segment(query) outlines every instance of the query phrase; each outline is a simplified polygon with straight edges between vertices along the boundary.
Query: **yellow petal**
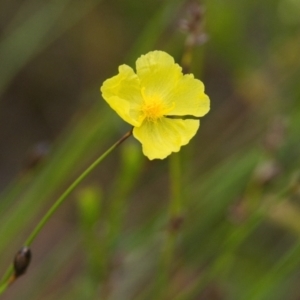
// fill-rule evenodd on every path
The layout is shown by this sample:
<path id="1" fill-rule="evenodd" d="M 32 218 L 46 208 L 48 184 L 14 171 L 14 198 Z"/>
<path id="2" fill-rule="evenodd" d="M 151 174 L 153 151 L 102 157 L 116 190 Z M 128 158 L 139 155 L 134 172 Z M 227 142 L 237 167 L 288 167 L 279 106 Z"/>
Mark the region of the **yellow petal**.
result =
<path id="1" fill-rule="evenodd" d="M 152 51 L 145 55 L 142 55 L 136 62 L 136 66 L 137 74 L 141 82 L 141 86 L 146 97 L 156 97 L 158 96 L 164 100 L 166 100 L 166 96 L 175 87 L 182 76 L 181 67 L 177 64 L 175 64 L 174 59 L 168 54 L 162 51 Z M 168 105 L 170 103 L 165 103 Z"/>
<path id="2" fill-rule="evenodd" d="M 203 83 L 199 80 L 194 78 L 193 74 L 189 74 L 183 76 L 176 87 L 169 93 L 167 101 L 173 101 L 174 105 L 174 109 L 167 114 L 170 115 L 175 115 L 179 116 L 190 115 L 197 117 L 200 117 L 204 115 L 209 111 L 210 107 L 210 103 L 209 98 L 204 92 L 204 87 Z"/>
<path id="3" fill-rule="evenodd" d="M 140 108 L 142 104 L 143 100 L 141 93 L 140 84 L 140 80 L 134 72 L 129 66 L 125 65 L 121 65 L 119 68 L 119 74 L 105 81 L 100 89 L 103 97 L 113 110 L 115 110 L 123 120 L 134 126 L 140 126 L 142 122 Z"/>
<path id="4" fill-rule="evenodd" d="M 162 118 L 155 122 L 148 122 L 144 121 L 142 125 L 133 129 L 133 133 L 134 137 L 140 141 L 142 145 L 144 155 L 148 157 L 150 160 L 155 159 L 163 159 L 169 155 L 173 152 L 178 152 L 181 146 L 186 145 L 190 140 L 196 133 L 198 129 L 200 124 L 199 120 L 188 120 L 174 119 Z"/>

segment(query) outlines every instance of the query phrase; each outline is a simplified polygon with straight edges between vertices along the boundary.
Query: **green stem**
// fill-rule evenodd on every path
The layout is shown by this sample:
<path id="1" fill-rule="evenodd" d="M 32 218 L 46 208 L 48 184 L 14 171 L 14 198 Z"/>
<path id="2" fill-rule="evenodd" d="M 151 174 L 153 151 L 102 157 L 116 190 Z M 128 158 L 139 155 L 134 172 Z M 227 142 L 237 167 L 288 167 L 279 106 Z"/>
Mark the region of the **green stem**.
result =
<path id="1" fill-rule="evenodd" d="M 9 282 L 7 282 L 3 283 L 0 287 L 0 295 L 6 290 L 9 284 Z"/>
<path id="2" fill-rule="evenodd" d="M 114 144 L 105 152 L 97 159 L 78 177 L 67 189 L 53 205 L 48 211 L 39 223 L 35 228 L 28 238 L 25 243 L 26 246 L 29 246 L 33 241 L 44 226 L 51 217 L 60 206 L 65 200 L 82 181 L 101 163 L 112 151 L 130 136 L 131 136 L 132 132 L 133 131 L 129 131 L 120 139 Z"/>
<path id="3" fill-rule="evenodd" d="M 169 288 L 169 278 L 171 273 L 172 259 L 173 259 L 176 246 L 176 240 L 182 224 L 183 219 L 182 212 L 182 195 L 181 176 L 180 153 L 175 153 L 170 156 L 169 161 L 170 185 L 170 202 L 168 210 L 168 226 L 162 251 L 161 260 L 159 268 L 159 274 L 156 282 L 157 286 L 155 290 L 156 294 L 156 298 L 163 299 L 168 296 Z M 192 55 L 193 45 L 191 45 L 186 42 L 182 57 L 181 64 L 183 69 L 183 73 L 189 73 L 190 71 L 192 60 Z"/>
<path id="4" fill-rule="evenodd" d="M 182 219 L 182 196 L 181 175 L 180 158 L 180 154 L 176 153 L 171 156 L 169 161 L 170 179 L 170 196 L 169 211 L 168 213 L 169 217 L 169 221 L 166 239 L 163 256 L 165 270 L 167 277 L 167 281 L 171 271 L 172 259 L 174 255 L 176 240 L 181 227 Z"/>
<path id="5" fill-rule="evenodd" d="M 57 210 L 64 202 L 67 198 L 84 179 L 104 160 L 107 156 L 125 140 L 132 135 L 132 130 L 128 132 L 97 159 L 84 171 L 79 176 L 65 191 L 56 201 L 52 206 L 46 213 L 39 223 L 35 227 L 23 245 L 30 246 L 42 229 L 52 216 Z M 13 273 L 13 266 L 11 265 L 8 269 L 4 275 L 2 279 L 2 283 L 0 287 L 0 295 L 5 291 L 8 286 L 8 282 L 11 277 Z"/>
<path id="6" fill-rule="evenodd" d="M 181 184 L 181 174 L 180 157 L 180 153 L 176 153 L 171 156 L 169 161 L 170 163 L 169 168 L 170 166 L 170 175 L 171 195 L 169 211 L 171 219 L 175 218 L 180 217 L 181 213 L 181 193 L 182 189 Z"/>
<path id="7" fill-rule="evenodd" d="M 191 70 L 192 57 L 192 53 L 193 47 L 192 45 L 188 45 L 186 44 L 183 54 L 181 62 L 181 65 L 183 69 L 183 73 L 185 74 L 189 74 Z"/>
<path id="8" fill-rule="evenodd" d="M 161 258 L 159 273 L 157 277 L 157 285 L 155 299 L 163 299 L 167 298 L 169 291 L 169 282 L 174 254 L 176 246 L 176 242 L 178 234 L 179 233 L 182 221 L 182 210 L 181 179 L 180 154 L 176 153 L 171 155 L 169 159 L 170 187 L 170 201 L 168 211 L 168 226 L 165 237 Z"/>

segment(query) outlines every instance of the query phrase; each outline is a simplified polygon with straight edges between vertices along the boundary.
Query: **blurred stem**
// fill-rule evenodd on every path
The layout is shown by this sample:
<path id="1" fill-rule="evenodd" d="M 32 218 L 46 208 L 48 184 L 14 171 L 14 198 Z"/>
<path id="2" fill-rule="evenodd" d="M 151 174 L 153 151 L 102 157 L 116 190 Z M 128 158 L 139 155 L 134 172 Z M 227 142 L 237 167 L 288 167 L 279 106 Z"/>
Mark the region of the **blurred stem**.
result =
<path id="1" fill-rule="evenodd" d="M 130 130 L 97 159 L 84 171 L 79 176 L 65 191 L 56 201 L 52 206 L 46 213 L 39 223 L 35 227 L 27 239 L 24 244 L 29 247 L 43 228 L 45 225 L 57 210 L 64 202 L 67 198 L 84 179 L 104 160 L 107 156 L 125 140 L 132 135 L 132 130 Z M 4 292 L 9 285 L 11 279 L 13 275 L 13 266 L 11 265 L 8 269 L 4 275 L 2 279 L 2 283 L 0 287 L 0 296 Z"/>
<path id="2" fill-rule="evenodd" d="M 158 278 L 158 286 L 156 298 L 166 299 L 170 288 L 169 279 L 171 273 L 172 263 L 176 246 L 176 240 L 183 221 L 182 210 L 182 195 L 181 164 L 180 153 L 175 153 L 170 156 L 169 161 L 170 183 L 170 202 L 168 210 L 169 219 L 168 223 L 168 227 L 163 248 Z M 190 72 L 192 61 L 192 52 L 194 44 L 189 43 L 189 37 L 187 37 L 181 60 L 181 64 L 183 69 L 183 73 L 185 74 Z"/>
<path id="3" fill-rule="evenodd" d="M 119 167 L 118 176 L 112 189 L 113 191 L 109 199 L 109 206 L 104 220 L 107 229 L 102 241 L 103 261 L 103 275 L 101 279 L 103 282 L 103 291 L 101 295 L 101 299 L 109 299 L 113 291 L 114 283 L 114 275 L 116 263 L 122 263 L 122 258 L 120 261 L 119 251 L 123 251 L 123 246 L 119 247 L 121 241 L 124 218 L 128 209 L 129 203 L 126 199 L 132 188 L 136 184 L 137 178 L 143 166 L 143 162 L 140 150 L 133 144 L 128 144 L 122 148 L 120 168 Z"/>
<path id="4" fill-rule="evenodd" d="M 192 52 L 193 48 L 191 44 L 186 43 L 185 49 L 182 57 L 181 64 L 183 69 L 183 73 L 188 74 L 186 73 L 190 73 L 192 58 Z"/>
<path id="5" fill-rule="evenodd" d="M 249 290 L 249 295 L 245 294 L 247 295 L 243 298 L 249 300 L 254 300 L 273 299 L 278 292 L 276 288 L 292 273 L 295 272 L 296 274 L 300 261 L 300 243 L 298 240 L 277 263 L 263 276 L 261 280 L 258 280 L 256 285 Z"/>
<path id="6" fill-rule="evenodd" d="M 253 203 L 258 204 L 255 206 L 251 206 L 252 210 L 249 212 L 249 216 L 243 223 L 238 226 L 233 226 L 231 230 L 229 231 L 224 244 L 220 246 L 222 254 L 215 261 L 203 274 L 200 279 L 191 284 L 185 291 L 183 291 L 174 297 L 174 300 L 184 300 L 193 299 L 202 293 L 204 289 L 213 279 L 221 276 L 226 277 L 226 274 L 234 261 L 234 255 L 243 242 L 251 235 L 266 218 L 272 208 L 276 204 L 286 201 L 294 196 L 298 190 L 298 177 L 293 177 L 290 183 L 272 199 L 267 197 L 264 201 L 263 186 L 257 186 L 254 194 L 250 188 L 248 187 L 254 184 L 249 184 L 246 190 L 244 198 L 247 198 L 253 195 Z M 256 286 L 251 288 L 250 294 L 243 298 L 244 299 L 254 300 L 263 299 L 273 299 L 269 297 L 265 294 L 272 292 L 272 287 L 277 286 L 273 284 L 276 279 L 279 283 L 288 273 L 293 271 L 293 267 L 297 266 L 300 262 L 299 256 L 300 252 L 300 243 L 296 243 L 286 255 L 276 264 L 274 268 L 269 271 L 263 280 L 259 280 Z"/>
<path id="7" fill-rule="evenodd" d="M 169 279 L 171 272 L 173 259 L 176 246 L 176 241 L 182 222 L 182 199 L 181 178 L 180 155 L 179 153 L 175 153 L 170 156 L 169 161 L 170 183 L 170 201 L 168 209 L 168 225 L 167 230 L 165 234 L 165 238 L 159 268 L 159 273 L 157 277 L 157 287 L 155 293 L 155 299 L 166 299 L 169 292 Z"/>
<path id="8" fill-rule="evenodd" d="M 180 154 L 176 153 L 171 156 L 169 161 L 171 188 L 171 199 L 170 203 L 169 212 L 171 219 L 177 218 L 181 213 L 181 200 L 182 196 L 181 195 L 182 191 L 181 182 L 181 168 L 180 163 L 181 165 Z"/>
<path id="9" fill-rule="evenodd" d="M 0 286 L 0 295 L 6 290 L 9 285 L 9 282 L 6 282 Z"/>
<path id="10" fill-rule="evenodd" d="M 179 153 L 176 153 L 171 156 L 169 160 L 170 178 L 170 182 L 171 194 L 169 208 L 169 227 L 167 233 L 168 235 L 166 241 L 164 257 L 165 263 L 169 270 L 170 268 L 171 262 L 175 246 L 176 237 L 181 225 L 182 217 L 182 202 L 181 169 L 181 161 Z"/>

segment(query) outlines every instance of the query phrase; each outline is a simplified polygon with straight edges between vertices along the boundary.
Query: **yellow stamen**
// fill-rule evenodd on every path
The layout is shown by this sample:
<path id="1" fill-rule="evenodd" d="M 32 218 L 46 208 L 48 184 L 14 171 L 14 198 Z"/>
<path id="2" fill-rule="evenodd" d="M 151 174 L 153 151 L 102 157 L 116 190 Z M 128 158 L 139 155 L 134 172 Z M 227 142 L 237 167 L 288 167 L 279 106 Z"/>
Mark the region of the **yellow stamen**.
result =
<path id="1" fill-rule="evenodd" d="M 145 88 L 142 88 L 142 94 L 144 101 L 141 110 L 143 117 L 148 121 L 155 122 L 162 117 L 172 110 L 174 107 L 174 103 L 171 105 L 167 106 L 161 98 L 162 97 L 156 96 L 146 96 L 144 92 Z"/>

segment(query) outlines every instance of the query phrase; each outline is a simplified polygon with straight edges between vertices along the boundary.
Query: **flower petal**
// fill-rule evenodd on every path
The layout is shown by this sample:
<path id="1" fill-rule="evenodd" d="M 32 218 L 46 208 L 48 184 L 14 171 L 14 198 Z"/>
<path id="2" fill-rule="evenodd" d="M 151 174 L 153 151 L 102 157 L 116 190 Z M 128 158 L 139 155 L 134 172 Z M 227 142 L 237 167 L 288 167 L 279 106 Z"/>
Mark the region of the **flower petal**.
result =
<path id="1" fill-rule="evenodd" d="M 174 109 L 169 112 L 168 115 L 174 115 L 178 116 L 191 115 L 196 117 L 200 117 L 204 115 L 209 111 L 210 107 L 210 103 L 209 98 L 204 92 L 204 87 L 203 83 L 199 80 L 194 78 L 193 74 L 187 74 L 189 75 L 184 75 L 177 85 L 168 96 L 168 101 L 174 102 Z"/>
<path id="2" fill-rule="evenodd" d="M 143 120 L 141 116 L 140 108 L 143 101 L 141 93 L 140 85 L 140 81 L 138 77 L 134 72 L 133 69 L 126 65 L 121 65 L 119 68 L 119 74 L 105 81 L 100 89 L 103 97 L 113 110 L 115 110 L 123 120 L 134 126 L 140 126 Z"/>
<path id="3" fill-rule="evenodd" d="M 134 137 L 140 141 L 142 145 L 144 155 L 148 157 L 150 160 L 155 159 L 163 159 L 169 155 L 173 152 L 178 152 L 181 146 L 186 145 L 190 140 L 196 133 L 198 129 L 200 124 L 199 120 L 188 120 L 174 119 L 162 118 L 156 122 L 148 122 L 144 121 L 142 125 L 133 129 L 133 133 Z"/>
<path id="4" fill-rule="evenodd" d="M 146 97 L 160 96 L 161 99 L 165 100 L 169 92 L 175 87 L 182 76 L 181 67 L 177 64 L 175 64 L 173 57 L 166 53 L 162 51 L 153 51 L 139 57 L 136 62 L 136 66 L 137 74 L 141 82 L 141 86 Z"/>

